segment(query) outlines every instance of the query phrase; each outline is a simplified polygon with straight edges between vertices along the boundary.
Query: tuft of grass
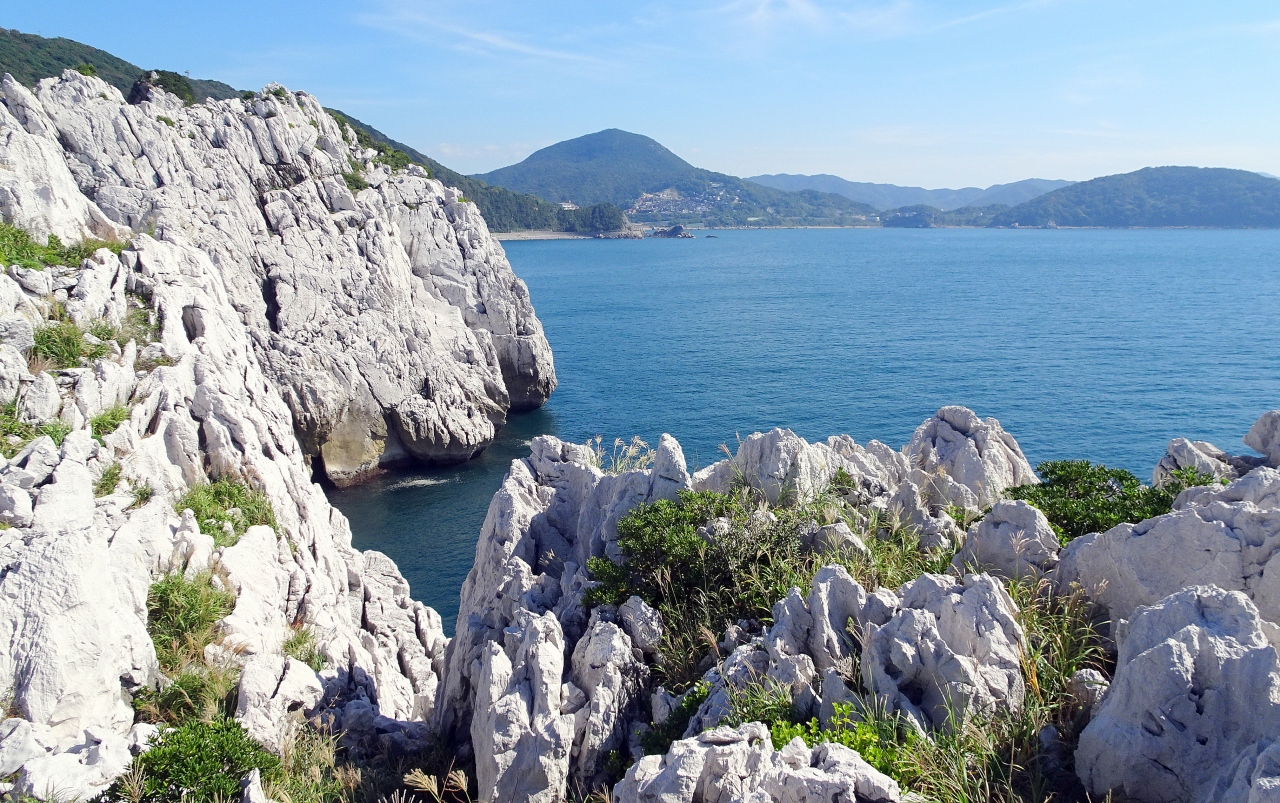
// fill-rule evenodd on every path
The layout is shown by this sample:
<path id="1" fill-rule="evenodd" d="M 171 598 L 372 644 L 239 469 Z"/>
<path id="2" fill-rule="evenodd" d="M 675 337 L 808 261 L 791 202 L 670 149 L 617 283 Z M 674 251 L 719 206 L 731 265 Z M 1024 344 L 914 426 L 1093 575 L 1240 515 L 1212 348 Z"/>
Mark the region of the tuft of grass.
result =
<path id="1" fill-rule="evenodd" d="M 141 507 L 147 504 L 154 497 L 154 489 L 149 484 L 143 483 L 131 485 L 131 492 L 134 500 L 130 507 L 133 508 Z"/>
<path id="2" fill-rule="evenodd" d="M 62 369 L 80 366 L 84 360 L 99 359 L 111 351 L 105 343 L 91 344 L 84 339 L 85 332 L 70 321 L 54 321 L 35 329 L 32 354 L 36 357 L 48 360 L 57 368 Z"/>
<path id="3" fill-rule="evenodd" d="M 133 703 L 137 718 L 143 721 L 173 725 L 191 721 L 210 722 L 220 718 L 233 716 L 236 708 L 240 669 L 235 666 L 210 666 L 201 662 L 192 662 L 184 665 L 172 679 L 167 679 L 159 689 L 145 688 L 134 696 Z"/>
<path id="4" fill-rule="evenodd" d="M 1043 483 L 1008 488 L 1005 493 L 1008 498 L 1025 500 L 1042 511 L 1053 527 L 1063 545 L 1087 533 L 1104 532 L 1122 523 L 1134 523 L 1169 512 L 1178 493 L 1187 487 L 1213 483 L 1214 477 L 1189 469 L 1174 471 L 1173 481 L 1159 488 L 1144 486 L 1132 472 L 1082 460 L 1042 462 L 1037 468 Z"/>
<path id="5" fill-rule="evenodd" d="M 164 803 L 181 800 L 187 803 L 219 803 L 240 798 L 240 780 L 256 768 L 265 783 L 279 784 L 283 775 L 281 760 L 252 740 L 242 726 L 232 719 L 222 718 L 210 722 L 192 721 L 161 733 L 157 743 L 136 759 L 144 777 L 141 803 Z"/>
<path id="6" fill-rule="evenodd" d="M 161 669 L 167 672 L 179 671 L 185 664 L 202 661 L 204 647 L 214 641 L 216 623 L 232 612 L 235 602 L 234 594 L 213 587 L 210 574 L 205 572 L 188 579 L 179 573 L 170 574 L 152 585 L 148 594 L 148 631 L 154 643 Z"/>
<path id="7" fill-rule="evenodd" d="M 156 120 L 165 124 L 170 127 L 174 127 L 176 124 L 172 119 L 166 116 L 162 115 L 157 115 Z"/>
<path id="8" fill-rule="evenodd" d="M 337 765 L 337 740 L 333 735 L 321 732 L 309 727 L 301 727 L 296 730 L 292 739 L 285 744 L 281 757 L 281 772 L 279 778 L 264 779 L 264 791 L 269 799 L 297 803 L 335 803 L 349 799 L 345 775 Z"/>
<path id="9" fill-rule="evenodd" d="M 106 247 L 118 254 L 127 246 L 123 243 L 89 238 L 74 246 L 64 246 L 59 238 L 54 235 L 49 235 L 46 246 L 37 244 L 26 231 L 0 222 L 0 261 L 4 266 L 15 265 L 38 270 L 50 265 L 63 265 L 77 267 L 100 248 Z"/>
<path id="10" fill-rule="evenodd" d="M 118 463 L 114 463 L 103 471 L 102 475 L 95 484 L 94 488 L 95 496 L 100 497 L 106 496 L 114 493 L 120 481 L 122 472 L 122 466 Z"/>
<path id="11" fill-rule="evenodd" d="M 57 446 L 61 446 L 65 438 L 72 430 L 71 425 L 59 419 L 54 419 L 40 425 L 37 430 L 37 434 L 49 436 Z"/>
<path id="12" fill-rule="evenodd" d="M 602 436 L 598 436 L 587 441 L 586 445 L 594 457 L 595 465 L 607 474 L 621 474 L 630 471 L 647 469 L 652 466 L 655 454 L 648 444 L 638 436 L 633 436 L 629 443 L 618 438 L 614 441 L 612 453 L 606 453 L 602 445 Z"/>
<path id="13" fill-rule="evenodd" d="M 277 524 L 273 509 L 265 494 L 242 483 L 226 478 L 222 478 L 212 483 L 193 487 L 174 505 L 177 512 L 190 508 L 195 515 L 202 532 L 213 537 L 219 546 L 231 546 L 251 526 L 264 525 L 277 529 Z M 229 523 L 234 535 L 229 539 L 225 527 Z"/>
<path id="14" fill-rule="evenodd" d="M 784 685 L 770 678 L 754 679 L 741 688 L 728 683 L 725 688 L 728 694 L 730 711 L 728 717 L 720 724 L 735 728 L 749 722 L 759 722 L 769 725 L 795 726 L 797 719 L 790 692 Z"/>
<path id="15" fill-rule="evenodd" d="M 16 398 L 15 401 L 0 407 L 0 452 L 7 458 L 12 458 L 32 439 L 37 435 L 36 428 L 20 420 L 18 413 Z"/>
<path id="16" fill-rule="evenodd" d="M 283 651 L 286 655 L 304 663 L 317 672 L 322 671 L 325 662 L 317 647 L 314 631 L 308 626 L 302 625 L 293 627 L 293 634 L 283 643 Z"/>
<path id="17" fill-rule="evenodd" d="M 119 405 L 114 405 L 91 419 L 90 423 L 93 438 L 101 445 L 105 436 L 115 431 L 124 421 L 128 420 L 130 413 L 129 408 Z"/>

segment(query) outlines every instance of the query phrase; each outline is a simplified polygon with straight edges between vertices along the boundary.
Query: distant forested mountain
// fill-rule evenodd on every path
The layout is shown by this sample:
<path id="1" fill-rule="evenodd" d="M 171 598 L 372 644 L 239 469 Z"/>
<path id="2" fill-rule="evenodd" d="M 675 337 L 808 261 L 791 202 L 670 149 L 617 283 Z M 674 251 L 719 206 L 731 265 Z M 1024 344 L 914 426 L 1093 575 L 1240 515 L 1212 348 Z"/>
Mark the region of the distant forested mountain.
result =
<path id="1" fill-rule="evenodd" d="M 30 87 L 42 78 L 60 75 L 64 70 L 91 67 L 94 74 L 121 90 L 127 97 L 133 85 L 144 72 L 142 68 L 102 50 L 65 38 L 46 38 L 9 29 L 0 28 L 0 74 L 9 73 L 19 82 Z M 238 96 L 238 90 L 222 82 L 189 78 L 168 71 L 172 83 L 187 82 L 197 103 L 207 98 L 224 99 Z"/>
<path id="2" fill-rule="evenodd" d="M 991 225 L 996 216 L 1008 210 L 1008 206 L 1002 203 L 982 207 L 970 206 L 952 210 L 944 210 L 926 205 L 914 205 L 886 211 L 881 214 L 882 226 L 892 228 L 972 227 L 986 227 Z"/>
<path id="3" fill-rule="evenodd" d="M 462 191 L 463 195 L 477 204 L 490 230 L 501 232 L 528 230 L 549 230 L 573 232 L 617 231 L 626 223 L 622 211 L 612 204 L 605 203 L 588 206 L 575 210 L 566 210 L 532 195 L 517 193 L 456 172 L 409 146 L 391 139 L 376 129 L 341 111 L 328 109 L 330 113 L 348 122 L 360 133 L 370 138 L 370 147 L 383 146 L 402 152 L 408 160 L 426 167 L 435 178 Z"/>
<path id="4" fill-rule="evenodd" d="M 520 163 L 474 177 L 518 192 L 532 194 L 552 202 L 570 202 L 581 205 L 606 202 L 625 207 L 633 220 L 665 221 L 714 225 L 770 225 L 803 224 L 859 225 L 875 220 L 874 208 L 838 195 L 816 191 L 787 192 L 749 182 L 739 178 L 694 167 L 652 139 L 614 128 L 559 143 L 537 151 Z"/>
<path id="5" fill-rule="evenodd" d="M 1072 183 L 1064 180 L 1029 179 L 1007 184 L 997 184 L 986 188 L 970 187 L 958 189 L 928 189 L 887 184 L 854 182 L 829 174 L 806 175 L 792 174 L 774 174 L 749 177 L 747 181 L 787 191 L 814 190 L 838 194 L 883 210 L 896 209 L 909 206 L 926 206 L 945 211 L 968 207 L 984 207 L 998 204 L 1015 205 Z"/>
<path id="6" fill-rule="evenodd" d="M 1173 167 L 1152 167 L 1125 174 L 1102 177 L 1068 186 L 1014 207 L 995 216 L 991 225 L 1002 226 L 1271 228 L 1280 227 L 1280 180 L 1247 171 L 1221 168 Z"/>

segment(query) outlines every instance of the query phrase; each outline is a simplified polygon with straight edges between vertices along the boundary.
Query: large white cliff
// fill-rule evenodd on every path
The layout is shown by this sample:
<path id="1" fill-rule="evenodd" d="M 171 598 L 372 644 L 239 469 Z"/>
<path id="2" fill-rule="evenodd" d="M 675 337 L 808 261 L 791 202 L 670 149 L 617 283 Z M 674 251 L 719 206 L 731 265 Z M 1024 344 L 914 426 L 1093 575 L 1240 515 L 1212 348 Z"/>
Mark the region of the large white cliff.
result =
<path id="1" fill-rule="evenodd" d="M 166 573 L 211 570 L 236 596 L 235 611 L 220 624 L 221 656 L 243 665 L 239 717 L 254 736 L 271 745 L 284 712 L 325 702 L 337 727 L 358 722 L 365 731 L 420 736 L 432 711 L 446 643 L 438 614 L 410 599 L 407 585 L 390 559 L 351 548 L 349 525 L 312 480 L 321 469 L 332 481 L 350 481 L 397 459 L 463 460 L 487 446 L 510 409 L 540 405 L 556 385 L 551 355 L 526 291 L 474 207 L 416 167 L 394 173 L 378 163 L 312 97 L 273 86 L 252 98 L 189 106 L 157 89 L 133 106 L 104 81 L 69 71 L 29 91 L 5 75 L 0 92 L 0 217 L 43 241 L 51 234 L 68 244 L 94 237 L 126 244 L 118 255 L 104 247 L 82 264 L 34 270 L 15 266 L 0 275 L 0 401 L 33 426 L 59 420 L 70 432 L 59 445 L 42 435 L 0 468 L 0 686 L 17 718 L 7 721 L 0 744 L 4 774 L 17 773 L 18 791 L 43 797 L 89 798 L 125 768 L 134 716 L 130 698 L 161 681 L 147 626 L 147 588 Z M 119 325 L 140 306 L 157 324 L 155 343 L 123 343 L 83 366 L 56 371 L 27 361 L 33 331 L 61 313 L 80 326 Z M 190 488 L 223 477 L 264 492 L 276 514 L 277 528 L 253 527 L 233 546 L 219 547 L 172 504 Z M 280 653 L 283 641 L 300 625 L 314 633 L 326 667 L 321 675 Z M 98 443 L 90 435 L 90 419 L 120 404 L 130 417 Z M 122 474 L 113 492 L 95 498 L 95 484 L 110 470 Z M 343 173 L 362 175 L 368 187 L 353 193 Z"/>

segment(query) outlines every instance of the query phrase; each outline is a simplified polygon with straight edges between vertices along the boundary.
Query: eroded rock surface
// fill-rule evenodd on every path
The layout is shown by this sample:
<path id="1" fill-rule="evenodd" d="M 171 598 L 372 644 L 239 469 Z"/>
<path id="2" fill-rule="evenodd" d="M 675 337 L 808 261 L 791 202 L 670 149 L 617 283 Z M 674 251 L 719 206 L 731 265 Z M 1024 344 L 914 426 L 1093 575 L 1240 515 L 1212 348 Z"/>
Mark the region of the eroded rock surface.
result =
<path id="1" fill-rule="evenodd" d="M 1268 788 L 1275 790 L 1275 751 L 1270 748 L 1280 736 L 1280 668 L 1275 647 L 1268 641 L 1256 607 L 1240 592 L 1198 585 L 1174 594 L 1149 607 L 1140 608 L 1122 633 L 1115 679 L 1079 739 L 1075 768 L 1086 788 L 1097 800 L 1113 789 L 1132 800 L 1159 803 L 1204 800 L 1265 800 Z M 1249 788 L 1255 777 L 1262 783 Z"/>

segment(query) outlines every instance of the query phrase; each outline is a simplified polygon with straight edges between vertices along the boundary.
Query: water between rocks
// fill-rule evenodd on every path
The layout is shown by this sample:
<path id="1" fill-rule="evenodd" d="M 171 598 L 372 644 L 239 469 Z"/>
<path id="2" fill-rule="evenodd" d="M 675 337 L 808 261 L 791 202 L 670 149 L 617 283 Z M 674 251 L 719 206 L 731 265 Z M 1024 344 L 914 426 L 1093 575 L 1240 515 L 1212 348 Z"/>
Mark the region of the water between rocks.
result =
<path id="1" fill-rule="evenodd" d="M 560 386 L 545 409 L 512 417 L 495 445 L 466 466 L 398 473 L 329 496 L 350 519 L 356 548 L 382 550 L 396 561 L 418 599 L 440 611 L 450 634 L 487 506 L 512 460 L 527 454 L 528 439 L 546 432 L 570 440 L 674 434 L 693 468 L 719 460 L 719 446 L 758 430 L 785 425 L 811 441 L 842 432 L 900 447 L 921 421 L 945 404 L 963 404 L 998 420 L 1017 437 L 1032 464 L 1057 458 L 1084 458 L 1130 469 L 1145 480 L 1173 436 L 1209 440 L 1230 451 L 1249 452 L 1239 440 L 1260 413 L 1280 406 L 1280 231 L 1114 230 L 833 230 L 716 231 L 716 238 L 509 242 L 505 246 L 514 269 L 527 283 L 555 354 Z"/>

